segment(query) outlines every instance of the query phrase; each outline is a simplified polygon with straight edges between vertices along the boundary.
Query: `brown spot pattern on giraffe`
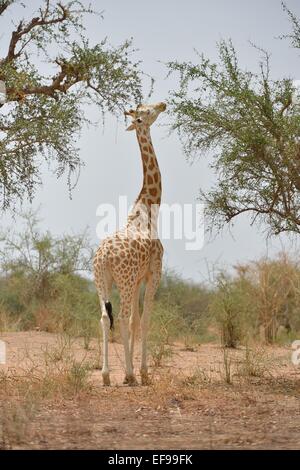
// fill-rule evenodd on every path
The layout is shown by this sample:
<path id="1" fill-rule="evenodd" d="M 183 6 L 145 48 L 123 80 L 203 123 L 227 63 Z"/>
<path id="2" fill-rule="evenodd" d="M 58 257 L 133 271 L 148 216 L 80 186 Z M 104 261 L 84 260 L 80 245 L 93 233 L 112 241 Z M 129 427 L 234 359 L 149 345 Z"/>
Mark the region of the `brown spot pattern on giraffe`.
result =
<path id="1" fill-rule="evenodd" d="M 113 279 L 119 289 L 125 309 L 122 314 L 130 314 L 130 306 L 126 304 L 131 298 L 133 290 L 139 281 L 145 277 L 149 271 L 152 262 L 155 275 L 159 280 L 161 268 L 161 262 L 162 252 L 160 240 L 150 240 L 149 236 L 145 238 L 130 239 L 125 237 L 122 231 L 103 241 L 96 253 L 94 265 L 95 277 L 96 285 L 100 292 L 103 287 L 103 279 L 105 269 L 110 270 Z M 159 170 L 151 142 L 149 133 L 144 129 L 138 132 L 138 138 L 142 156 L 144 179 L 144 184 L 141 192 L 136 204 L 141 203 L 149 207 L 154 203 L 160 203 L 160 196 L 159 192 L 161 188 Z M 135 226 L 135 230 L 140 230 Z M 152 260 L 157 260 L 154 264 Z M 156 187 L 152 187 L 155 183 Z"/>

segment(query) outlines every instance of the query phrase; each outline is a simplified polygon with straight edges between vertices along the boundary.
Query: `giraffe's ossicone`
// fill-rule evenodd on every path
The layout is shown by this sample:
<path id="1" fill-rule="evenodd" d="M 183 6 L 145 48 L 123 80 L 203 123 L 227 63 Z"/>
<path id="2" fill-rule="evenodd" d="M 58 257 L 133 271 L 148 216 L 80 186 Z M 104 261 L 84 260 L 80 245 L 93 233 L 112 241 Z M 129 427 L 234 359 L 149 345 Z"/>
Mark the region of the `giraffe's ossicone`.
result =
<path id="1" fill-rule="evenodd" d="M 126 130 L 135 130 L 140 149 L 143 168 L 143 186 L 123 229 L 102 241 L 95 255 L 94 266 L 95 283 L 99 295 L 101 307 L 101 322 L 103 334 L 103 358 L 102 375 L 104 385 L 110 385 L 108 357 L 108 346 L 109 328 L 113 326 L 112 306 L 109 298 L 113 282 L 119 290 L 120 298 L 120 304 L 119 321 L 125 356 L 125 382 L 131 385 L 137 384 L 133 368 L 133 357 L 135 337 L 140 324 L 141 330 L 142 354 L 140 371 L 142 384 L 148 384 L 147 353 L 147 336 L 149 328 L 149 319 L 152 308 L 155 293 L 159 285 L 162 269 L 163 247 L 157 236 L 157 222 L 162 190 L 160 170 L 153 147 L 150 134 L 150 127 L 166 107 L 165 103 L 159 103 L 152 105 L 140 105 L 135 109 L 124 113 L 132 118 L 132 123 Z M 145 290 L 142 316 L 139 311 L 139 302 L 140 286 L 145 282 Z"/>

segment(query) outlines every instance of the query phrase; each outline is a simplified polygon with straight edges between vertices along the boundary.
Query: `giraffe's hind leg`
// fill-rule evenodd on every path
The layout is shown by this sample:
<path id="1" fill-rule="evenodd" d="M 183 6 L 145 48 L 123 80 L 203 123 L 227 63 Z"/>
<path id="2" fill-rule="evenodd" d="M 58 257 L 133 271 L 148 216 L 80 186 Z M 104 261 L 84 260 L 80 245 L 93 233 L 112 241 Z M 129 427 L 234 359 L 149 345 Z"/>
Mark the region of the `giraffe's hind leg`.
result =
<path id="1" fill-rule="evenodd" d="M 140 288 L 140 284 L 138 284 L 135 289 L 133 296 L 131 307 L 131 313 L 129 323 L 130 341 L 129 339 L 130 347 L 130 356 L 133 364 L 134 345 L 140 321 L 139 308 L 139 300 Z"/>
<path id="2" fill-rule="evenodd" d="M 102 329 L 103 350 L 102 353 L 103 354 L 102 371 L 101 369 L 103 384 L 105 386 L 110 386 L 109 364 L 108 349 L 109 333 L 111 322 L 109 316 L 109 312 L 106 303 L 109 299 L 111 289 L 112 285 L 112 276 L 108 273 L 102 273 L 102 275 L 97 277 L 97 286 L 101 309 L 101 319 L 100 321 Z"/>
<path id="3" fill-rule="evenodd" d="M 120 291 L 120 311 L 119 315 L 120 327 L 121 335 L 123 343 L 125 359 L 125 376 L 124 383 L 132 386 L 138 384 L 134 374 L 132 360 L 130 352 L 129 341 L 129 321 L 131 306 L 133 298 L 133 288 L 130 296 L 127 288 L 125 292 Z"/>
<path id="4" fill-rule="evenodd" d="M 103 358 L 102 371 L 101 369 L 103 384 L 105 386 L 109 386 L 110 384 L 109 368 L 108 357 L 108 340 L 109 336 L 110 322 L 108 314 L 106 310 L 105 303 L 102 299 L 101 302 L 101 308 L 102 312 L 101 321 L 103 341 Z"/>

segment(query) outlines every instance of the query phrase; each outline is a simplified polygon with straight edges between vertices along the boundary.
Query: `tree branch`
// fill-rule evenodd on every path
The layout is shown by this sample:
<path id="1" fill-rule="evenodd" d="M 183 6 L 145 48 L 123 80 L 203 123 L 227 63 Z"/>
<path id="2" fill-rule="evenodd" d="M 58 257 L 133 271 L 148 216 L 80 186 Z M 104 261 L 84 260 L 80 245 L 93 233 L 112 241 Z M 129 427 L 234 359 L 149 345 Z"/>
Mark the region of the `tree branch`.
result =
<path id="1" fill-rule="evenodd" d="M 2 15 L 7 8 L 15 1 L 13 0 L 0 0 L 0 15 Z"/>
<path id="2" fill-rule="evenodd" d="M 285 104 L 283 104 L 283 106 L 279 112 L 281 116 L 282 116 L 285 110 L 291 105 L 292 105 L 292 100 L 290 96 L 289 98 Z"/>
<path id="3" fill-rule="evenodd" d="M 61 15 L 55 18 L 51 18 L 47 19 L 49 11 L 49 2 L 47 2 L 46 7 L 44 11 L 40 11 L 41 16 L 33 18 L 28 24 L 24 24 L 23 20 L 20 22 L 16 30 L 12 32 L 11 40 L 10 41 L 7 55 L 2 61 L 3 65 L 14 60 L 19 57 L 21 53 L 23 48 L 16 52 L 16 47 L 22 37 L 31 32 L 34 28 L 39 27 L 52 25 L 64 22 L 69 16 L 69 10 L 60 3 L 58 3 L 58 6 L 62 11 Z"/>
<path id="4" fill-rule="evenodd" d="M 59 91 L 65 93 L 74 85 L 82 81 L 82 77 L 78 74 L 71 75 L 68 69 L 68 63 L 60 61 L 58 59 L 54 62 L 61 67 L 60 72 L 53 76 L 49 85 L 43 85 L 29 86 L 22 88 L 20 91 L 13 87 L 8 87 L 7 90 L 8 101 L 20 101 L 27 95 L 46 95 L 51 97 L 56 98 L 56 92 Z"/>

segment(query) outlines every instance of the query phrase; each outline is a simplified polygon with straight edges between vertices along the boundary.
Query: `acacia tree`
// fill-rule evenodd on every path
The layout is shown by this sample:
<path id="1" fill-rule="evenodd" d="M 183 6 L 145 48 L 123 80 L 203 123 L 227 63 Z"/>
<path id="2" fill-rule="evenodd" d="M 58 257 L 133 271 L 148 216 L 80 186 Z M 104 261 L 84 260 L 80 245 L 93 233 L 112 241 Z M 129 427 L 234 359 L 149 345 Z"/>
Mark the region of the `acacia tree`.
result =
<path id="1" fill-rule="evenodd" d="M 180 85 L 178 90 L 172 92 L 170 98 L 170 114 L 174 117 L 172 128 L 178 132 L 183 142 L 186 155 L 193 158 L 196 154 L 210 152 L 213 156 L 211 165 L 218 178 L 214 187 L 206 193 L 201 192 L 201 198 L 206 204 L 206 212 L 211 226 L 221 228 L 242 213 L 249 213 L 253 221 L 262 222 L 273 235 L 286 231 L 300 234 L 300 106 L 294 98 L 297 92 L 291 79 L 287 77 L 280 80 L 272 80 L 270 72 L 270 56 L 266 51 L 259 49 L 262 56 L 258 73 L 243 70 L 240 66 L 235 49 L 231 41 L 221 41 L 218 45 L 219 63 L 214 63 L 203 55 L 199 56 L 199 64 L 172 62 L 168 63 L 169 72 L 180 72 Z M 289 36 L 293 47 L 300 49 L 300 23 L 290 10 L 283 4 L 284 9 L 291 19 L 292 32 Z"/>
<path id="2" fill-rule="evenodd" d="M 61 275 L 73 277 L 83 272 L 91 273 L 93 254 L 93 249 L 86 231 L 76 235 L 64 235 L 60 237 L 53 236 L 50 232 L 42 233 L 39 226 L 40 220 L 37 212 L 30 211 L 24 214 L 18 214 L 23 226 L 20 233 L 15 233 L 13 229 L 8 229 L 0 234 L 0 279 L 5 277 L 16 276 L 20 278 L 29 280 L 32 286 L 31 293 L 38 297 L 46 298 L 54 275 Z"/>
<path id="3" fill-rule="evenodd" d="M 87 120 L 82 111 L 82 104 L 96 104 L 102 113 L 108 111 L 116 114 L 130 101 L 139 102 L 141 97 L 141 82 L 138 64 L 131 59 L 132 49 L 131 41 L 127 40 L 118 47 L 111 46 L 105 39 L 96 44 L 90 44 L 84 24 L 86 14 L 98 14 L 83 2 L 76 0 L 61 2 L 41 0 L 41 6 L 36 13 L 12 25 L 12 31 L 7 42 L 6 53 L 0 60 L 0 79 L 5 83 L 7 90 L 7 103 L 0 109 L 0 198 L 4 208 L 27 195 L 31 199 L 40 181 L 41 158 L 55 165 L 51 167 L 59 177 L 67 171 L 69 176 L 81 165 L 78 149 L 75 143 L 83 123 Z M 15 0 L 0 0 L 0 24 L 7 21 L 6 13 L 11 10 L 14 17 L 19 13 L 22 5 L 25 13 L 29 14 L 30 6 L 19 3 Z M 2 46 L 5 38 L 1 37 Z"/>

